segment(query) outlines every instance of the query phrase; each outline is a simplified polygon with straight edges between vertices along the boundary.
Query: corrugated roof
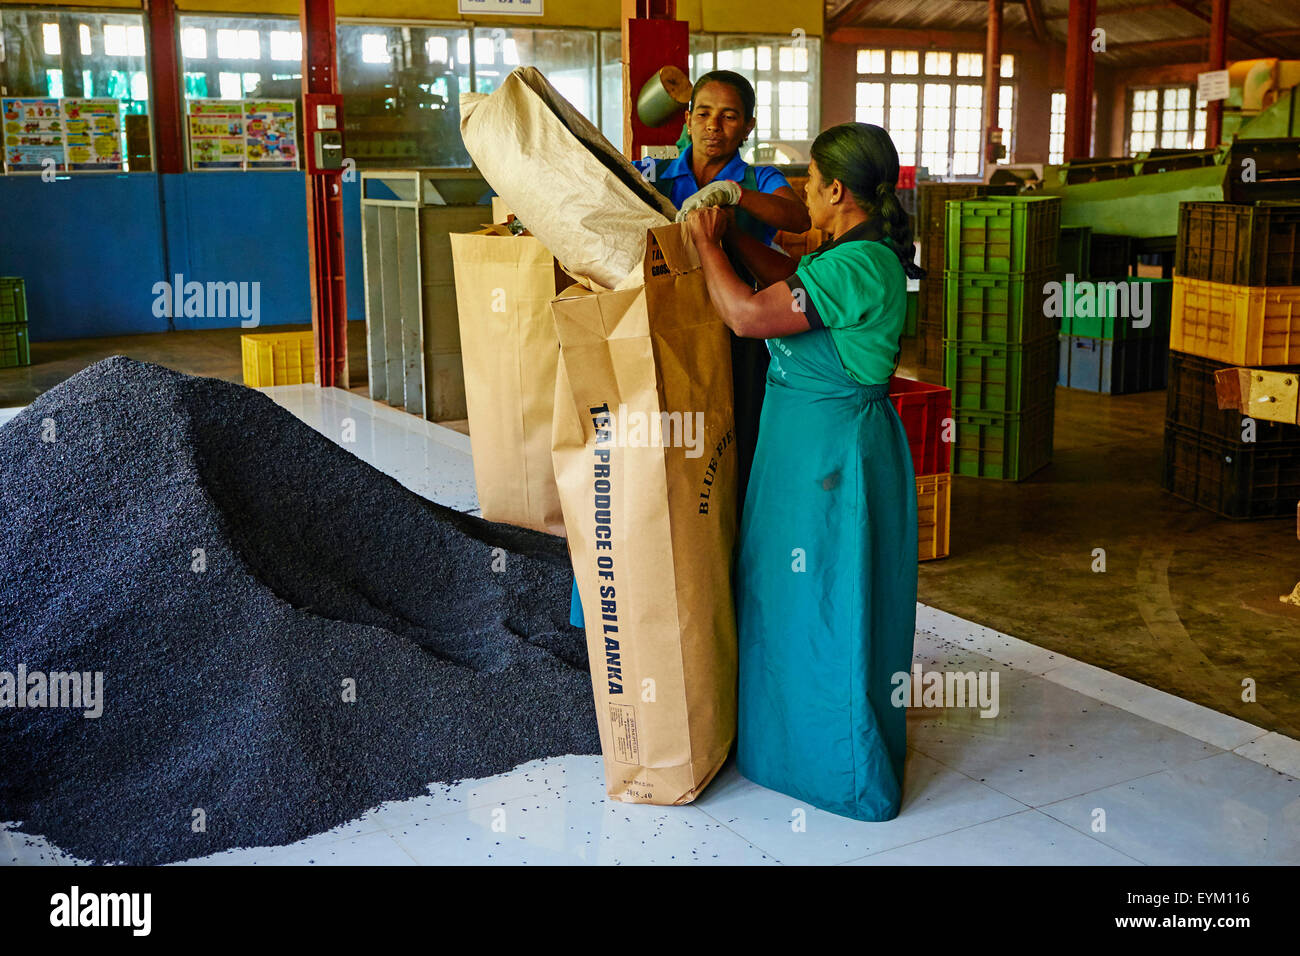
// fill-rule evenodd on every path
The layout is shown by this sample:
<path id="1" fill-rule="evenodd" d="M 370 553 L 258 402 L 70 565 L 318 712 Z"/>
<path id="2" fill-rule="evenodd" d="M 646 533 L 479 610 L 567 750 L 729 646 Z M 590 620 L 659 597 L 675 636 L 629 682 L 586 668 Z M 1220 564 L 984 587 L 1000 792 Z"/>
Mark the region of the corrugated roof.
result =
<path id="1" fill-rule="evenodd" d="M 1133 64 L 1203 62 L 1208 56 L 1210 0 L 1098 0 L 1098 27 L 1105 31 L 1107 51 L 1099 56 L 1099 62 L 1113 66 Z M 975 0 L 827 0 L 827 25 L 850 13 L 850 18 L 833 25 L 872 28 L 983 31 L 987 18 L 987 4 Z M 1229 7 L 1228 57 L 1233 60 L 1266 56 L 1300 58 L 1300 4 L 1293 0 L 1234 0 Z M 1069 0 L 1039 0 L 1048 34 L 1058 42 L 1065 42 Z M 1003 29 L 1008 32 L 1030 31 L 1025 2 L 1008 2 L 1004 4 Z"/>

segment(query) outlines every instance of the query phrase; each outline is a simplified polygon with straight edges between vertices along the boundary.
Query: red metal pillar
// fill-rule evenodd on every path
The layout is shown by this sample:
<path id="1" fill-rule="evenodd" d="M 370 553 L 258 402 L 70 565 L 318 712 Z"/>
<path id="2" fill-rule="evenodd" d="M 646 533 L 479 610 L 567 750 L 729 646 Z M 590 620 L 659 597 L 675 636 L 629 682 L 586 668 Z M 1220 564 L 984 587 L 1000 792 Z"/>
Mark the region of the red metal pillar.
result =
<path id="1" fill-rule="evenodd" d="M 1226 46 L 1228 31 L 1229 0 L 1213 0 L 1210 27 L 1208 71 L 1215 71 L 1224 69 L 1226 65 Z M 1218 145 L 1222 138 L 1222 100 L 1215 100 L 1207 104 L 1207 113 L 1206 148 L 1212 148 Z"/>
<path id="2" fill-rule="evenodd" d="M 641 147 L 649 145 L 671 145 L 676 143 L 682 130 L 679 124 L 671 122 L 659 127 L 646 127 L 636 114 L 636 102 L 643 85 L 664 66 L 675 66 L 688 74 L 689 38 L 689 24 L 676 19 L 676 0 L 622 0 L 622 53 L 623 67 L 624 155 L 631 159 L 640 159 Z"/>
<path id="3" fill-rule="evenodd" d="M 184 120 L 181 107 L 181 82 L 177 47 L 176 8 L 173 0 L 146 0 L 145 7 L 148 18 L 149 44 L 149 83 L 153 107 L 153 130 L 156 146 L 154 171 L 164 174 L 176 174 L 184 172 Z"/>
<path id="4" fill-rule="evenodd" d="M 306 158 L 307 222 L 316 380 L 320 386 L 348 388 L 347 333 L 341 186 L 341 168 L 322 168 L 322 155 L 318 154 L 318 131 L 327 130 L 327 135 L 342 136 L 342 98 L 338 91 L 335 17 L 333 0 L 302 0 L 300 23 L 303 46 L 303 74 L 304 154 Z"/>
<path id="5" fill-rule="evenodd" d="M 1091 157 L 1091 136 L 1094 66 L 1092 47 L 1097 11 L 1096 0 L 1073 0 L 1069 3 L 1066 60 L 1066 120 L 1064 154 L 1066 161 Z"/>
<path id="6" fill-rule="evenodd" d="M 985 135 L 985 161 L 990 166 L 996 163 L 998 156 L 998 147 L 1000 140 L 998 114 L 1001 49 L 1000 38 L 1002 23 L 1002 0 L 988 0 L 988 14 L 986 42 L 984 99 L 986 128 Z"/>

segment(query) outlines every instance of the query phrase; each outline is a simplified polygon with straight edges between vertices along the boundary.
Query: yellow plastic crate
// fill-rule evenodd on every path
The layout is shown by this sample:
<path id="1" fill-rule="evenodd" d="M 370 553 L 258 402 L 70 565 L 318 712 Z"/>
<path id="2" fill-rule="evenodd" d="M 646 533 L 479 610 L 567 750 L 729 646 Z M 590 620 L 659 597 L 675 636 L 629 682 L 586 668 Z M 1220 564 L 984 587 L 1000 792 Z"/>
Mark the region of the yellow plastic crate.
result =
<path id="1" fill-rule="evenodd" d="M 259 387 L 310 383 L 314 382 L 314 332 L 248 334 L 241 336 L 244 384 L 251 387 Z"/>
<path id="2" fill-rule="evenodd" d="M 1274 366 L 1300 364 L 1300 286 L 1255 286 L 1233 285 L 1177 276 L 1174 280 L 1170 347 L 1175 350 L 1235 366 Z"/>
<path id="3" fill-rule="evenodd" d="M 946 473 L 916 477 L 919 539 L 918 544 L 918 557 L 920 561 L 932 560 L 947 557 L 949 553 L 951 487 L 951 475 Z"/>

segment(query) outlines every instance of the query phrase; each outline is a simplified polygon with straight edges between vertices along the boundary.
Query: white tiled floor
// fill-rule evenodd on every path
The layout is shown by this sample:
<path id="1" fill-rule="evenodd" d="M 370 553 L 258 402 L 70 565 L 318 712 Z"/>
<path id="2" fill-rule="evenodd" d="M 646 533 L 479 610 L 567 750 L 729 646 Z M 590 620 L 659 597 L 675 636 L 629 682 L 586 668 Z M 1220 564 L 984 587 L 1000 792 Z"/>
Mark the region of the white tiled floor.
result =
<path id="1" fill-rule="evenodd" d="M 599 757 L 570 757 L 534 762 L 493 778 L 431 788 L 430 796 L 385 805 L 339 828 L 286 847 L 237 850 L 192 862 L 203 864 L 621 863 L 704 864 L 1082 864 L 1300 864 L 1300 743 L 920 604 L 915 656 L 925 669 L 999 670 L 1001 713 L 989 720 L 970 710 L 911 710 L 903 812 L 891 823 L 866 824 L 827 814 L 745 780 L 729 764 L 695 804 L 668 809 L 607 802 Z M 266 389 L 279 404 L 418 493 L 464 512 L 477 510 L 467 437 L 348 393 L 306 386 Z M 73 862 L 40 840 L 0 829 L 0 864 Z M 356 423 L 356 442 L 342 442 L 347 417 Z"/>

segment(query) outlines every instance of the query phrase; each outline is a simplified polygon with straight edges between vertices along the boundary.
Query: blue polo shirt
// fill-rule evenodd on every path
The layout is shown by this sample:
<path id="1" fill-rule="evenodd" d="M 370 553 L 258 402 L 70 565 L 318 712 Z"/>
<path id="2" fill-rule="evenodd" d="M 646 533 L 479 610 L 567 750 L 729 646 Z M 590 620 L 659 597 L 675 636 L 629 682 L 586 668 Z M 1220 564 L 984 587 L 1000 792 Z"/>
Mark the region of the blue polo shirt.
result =
<path id="1" fill-rule="evenodd" d="M 651 162 L 655 164 L 655 176 L 658 181 L 667 182 L 672 186 L 668 197 L 679 210 L 685 200 L 702 188 L 695 179 L 691 164 L 691 147 L 687 147 L 675 160 L 638 160 L 633 164 L 649 179 Z M 754 171 L 758 191 L 771 194 L 790 183 L 774 166 L 755 166 Z M 739 183 L 743 180 L 749 165 L 743 161 L 738 151 L 713 180 L 731 180 Z M 764 243 L 770 245 L 777 229 L 763 224 L 763 233 L 755 237 Z"/>

